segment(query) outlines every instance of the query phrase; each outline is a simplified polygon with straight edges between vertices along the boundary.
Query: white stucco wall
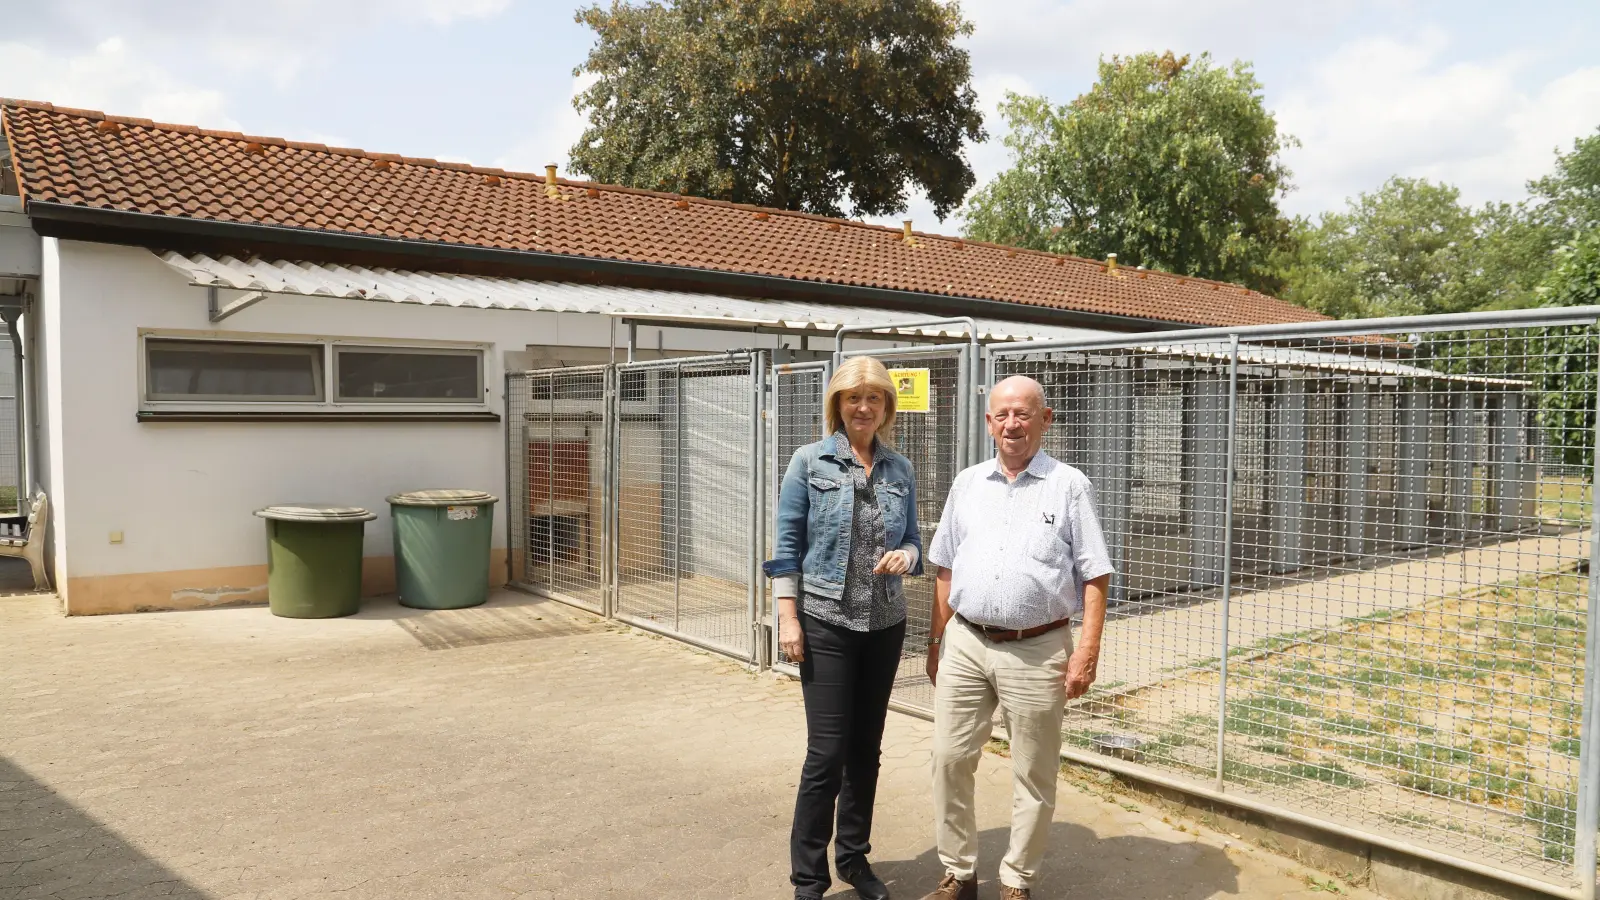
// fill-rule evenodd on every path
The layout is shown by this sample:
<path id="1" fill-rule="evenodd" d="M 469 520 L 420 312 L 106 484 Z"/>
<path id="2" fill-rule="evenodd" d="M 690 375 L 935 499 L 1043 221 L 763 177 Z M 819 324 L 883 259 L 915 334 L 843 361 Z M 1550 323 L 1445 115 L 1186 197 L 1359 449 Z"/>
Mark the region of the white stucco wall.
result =
<path id="1" fill-rule="evenodd" d="M 604 317 L 418 306 L 369 301 L 273 296 L 215 325 L 208 320 L 206 294 L 143 249 L 46 239 L 37 362 L 42 370 L 43 483 L 55 504 L 55 567 L 70 611 L 111 611 L 73 608 L 73 587 L 107 577 L 265 565 L 264 527 L 251 511 L 274 503 L 313 500 L 361 505 L 380 514 L 366 529 L 365 553 L 369 558 L 393 555 L 385 497 L 397 491 L 439 487 L 480 489 L 505 498 L 504 423 L 142 423 L 138 421 L 139 329 L 199 329 L 223 332 L 492 343 L 484 374 L 494 412 L 502 413 L 504 363 L 509 353 L 517 366 L 530 345 L 607 346 L 611 331 Z M 771 336 L 667 331 L 667 350 L 774 346 Z M 134 593 L 199 592 L 188 605 L 206 605 L 205 591 L 221 590 L 213 599 L 225 600 L 249 585 L 194 583 L 168 579 L 118 581 Z M 504 501 L 496 507 L 495 547 L 505 547 Z M 655 348 L 655 329 L 641 329 L 641 345 Z M 111 544 L 111 533 L 121 532 L 123 543 Z"/>

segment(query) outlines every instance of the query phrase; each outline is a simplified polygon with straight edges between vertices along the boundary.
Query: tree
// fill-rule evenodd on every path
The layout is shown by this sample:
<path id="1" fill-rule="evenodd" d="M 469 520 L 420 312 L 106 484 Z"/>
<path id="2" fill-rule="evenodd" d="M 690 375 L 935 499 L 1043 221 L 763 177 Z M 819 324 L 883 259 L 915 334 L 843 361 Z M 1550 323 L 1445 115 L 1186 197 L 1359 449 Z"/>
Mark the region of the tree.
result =
<path id="1" fill-rule="evenodd" d="M 1595 134 L 1576 140 L 1570 154 L 1557 154 L 1555 170 L 1549 175 L 1529 183 L 1530 192 L 1539 202 L 1538 219 L 1558 232 L 1560 244 L 1583 232 L 1600 227 L 1600 129 Z"/>
<path id="2" fill-rule="evenodd" d="M 1094 258 L 1115 252 L 1122 263 L 1235 282 L 1274 292 L 1279 283 L 1271 267 L 1274 254 L 1284 251 L 1292 229 L 1277 208 L 1291 175 L 1278 156 L 1294 139 L 1279 134 L 1274 116 L 1264 107 L 1259 84 L 1247 62 L 1218 67 L 1205 54 L 1195 61 L 1168 53 L 1101 60 L 1097 84 L 1069 104 L 1057 107 L 1042 98 L 1010 94 L 1001 110 L 1011 129 L 1006 141 L 1014 156 L 1013 166 L 977 192 L 966 209 L 967 232 L 972 238 Z"/>
<path id="3" fill-rule="evenodd" d="M 1541 288 L 1557 260 L 1557 250 L 1577 240 L 1582 234 L 1600 227 L 1600 131 L 1575 142 L 1571 153 L 1557 153 L 1553 173 L 1528 183 L 1530 200 L 1516 204 L 1490 203 L 1483 208 L 1476 256 L 1481 297 L 1478 308 L 1489 309 L 1521 308 L 1542 305 Z"/>
<path id="4" fill-rule="evenodd" d="M 1600 342 L 1593 326 L 1556 328 L 1529 357 L 1540 396 L 1540 421 L 1547 441 L 1561 449 L 1564 463 L 1582 466 L 1586 473 L 1592 470 L 1595 420 L 1596 361 L 1600 356 Z M 1540 290 L 1544 306 L 1563 307 L 1600 305 L 1600 228 L 1591 228 L 1578 237 L 1575 243 L 1561 249 Z"/>
<path id="5" fill-rule="evenodd" d="M 1552 229 L 1539 221 L 1531 204 L 1525 202 L 1515 203 L 1487 203 L 1479 214 L 1478 235 L 1473 256 L 1476 302 L 1476 309 L 1517 309 L 1537 306 L 1541 303 L 1539 289 L 1550 268 L 1554 249 L 1560 243 Z"/>
<path id="6" fill-rule="evenodd" d="M 1481 302 L 1485 287 L 1475 271 L 1480 215 L 1460 203 L 1458 189 L 1446 184 L 1394 177 L 1373 193 L 1363 193 L 1349 202 L 1346 212 L 1325 214 L 1317 225 L 1301 220 L 1298 224 L 1299 248 L 1286 268 L 1286 299 L 1339 318 L 1449 312 L 1475 308 Z"/>
<path id="7" fill-rule="evenodd" d="M 823 214 L 884 215 L 906 208 L 908 183 L 923 189 L 941 219 L 960 202 L 975 181 L 963 154 L 963 142 L 983 140 L 982 119 L 970 81 L 970 56 L 953 41 L 972 32 L 956 4 L 927 0 L 654 0 L 636 5 L 616 0 L 610 6 L 579 9 L 575 19 L 595 31 L 597 41 L 575 74 L 591 73 L 599 79 L 573 101 L 590 125 L 572 151 L 572 167 L 601 181 Z"/>

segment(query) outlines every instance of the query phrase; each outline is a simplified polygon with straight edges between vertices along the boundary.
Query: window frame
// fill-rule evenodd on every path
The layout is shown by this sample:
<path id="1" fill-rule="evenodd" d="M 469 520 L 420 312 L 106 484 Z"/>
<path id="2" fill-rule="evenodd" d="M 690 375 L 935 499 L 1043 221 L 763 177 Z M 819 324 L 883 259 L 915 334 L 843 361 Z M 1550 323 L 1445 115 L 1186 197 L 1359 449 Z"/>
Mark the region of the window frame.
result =
<path id="1" fill-rule="evenodd" d="M 407 405 L 424 405 L 456 409 L 484 405 L 485 392 L 484 350 L 468 347 L 418 346 L 397 346 L 339 341 L 329 344 L 329 357 L 333 366 L 325 393 L 335 404 L 392 407 Z M 475 397 L 427 399 L 405 398 L 382 398 L 340 397 L 341 374 L 338 368 L 341 355 L 348 353 L 370 353 L 374 352 L 414 355 L 466 357 L 478 360 L 476 375 Z"/>
<path id="2" fill-rule="evenodd" d="M 243 416 L 322 418 L 353 417 L 449 417 L 494 418 L 489 390 L 491 342 L 432 341 L 319 335 L 200 331 L 173 329 L 140 329 L 138 333 L 136 401 L 140 419 Z M 319 399 L 276 399 L 245 397 L 188 398 L 156 397 L 151 396 L 150 344 L 163 342 L 181 342 L 193 344 L 218 344 L 314 346 L 320 348 Z M 427 400 L 338 397 L 338 357 L 341 350 L 374 350 L 473 356 L 478 360 L 478 398 L 472 399 Z"/>
<path id="3" fill-rule="evenodd" d="M 306 395 L 231 395 L 227 394 L 195 395 L 156 395 L 150 386 L 153 381 L 152 345 L 180 345 L 194 347 L 209 345 L 224 345 L 244 348 L 261 349 L 277 347 L 308 351 L 304 357 L 313 361 L 312 378 L 315 393 L 326 396 L 327 390 L 326 354 L 320 343 L 313 341 L 258 340 L 211 341 L 171 336 L 151 336 L 144 341 L 141 356 L 141 367 L 144 380 L 141 396 L 153 404 L 224 404 L 243 403 L 269 405 L 275 408 L 290 405 L 316 402 Z"/>

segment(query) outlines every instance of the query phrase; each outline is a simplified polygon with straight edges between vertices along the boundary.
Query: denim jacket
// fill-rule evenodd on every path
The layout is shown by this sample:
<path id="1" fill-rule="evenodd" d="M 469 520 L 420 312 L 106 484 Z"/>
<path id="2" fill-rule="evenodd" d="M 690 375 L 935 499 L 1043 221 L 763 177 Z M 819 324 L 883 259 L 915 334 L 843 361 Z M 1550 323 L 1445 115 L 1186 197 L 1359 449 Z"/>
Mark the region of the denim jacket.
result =
<path id="1" fill-rule="evenodd" d="M 804 592 L 835 599 L 842 595 L 850 550 L 855 496 L 849 472 L 834 453 L 836 434 L 796 450 L 783 479 L 778 504 L 774 557 L 762 566 L 769 579 L 799 573 L 804 581 Z M 875 452 L 872 478 L 884 525 L 884 547 L 899 548 L 908 544 L 916 548 L 917 558 L 909 575 L 922 575 L 922 541 L 917 520 L 915 478 L 909 459 L 879 443 Z M 893 595 L 901 592 L 900 576 L 886 576 L 886 587 Z"/>

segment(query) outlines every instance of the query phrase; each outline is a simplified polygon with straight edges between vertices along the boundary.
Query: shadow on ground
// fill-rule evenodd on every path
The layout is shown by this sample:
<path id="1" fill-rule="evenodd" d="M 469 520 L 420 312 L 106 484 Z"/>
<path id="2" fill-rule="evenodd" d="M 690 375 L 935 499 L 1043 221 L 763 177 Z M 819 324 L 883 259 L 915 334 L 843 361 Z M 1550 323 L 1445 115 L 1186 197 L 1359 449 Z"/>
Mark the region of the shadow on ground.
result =
<path id="1" fill-rule="evenodd" d="M 207 900 L 210 895 L 194 887 L 123 839 L 120 835 L 59 796 L 8 760 L 0 757 L 0 874 L 0 896 L 47 898 L 61 896 L 84 897 L 158 896 L 185 900 Z"/>
<path id="2" fill-rule="evenodd" d="M 479 606 L 453 610 L 426 610 L 403 607 L 392 597 L 369 599 L 355 618 L 392 621 L 427 650 L 443 650 L 497 643 L 579 635 L 601 630 L 595 622 L 559 608 L 557 602 L 508 591 L 495 591 L 487 602 Z"/>
<path id="3" fill-rule="evenodd" d="M 26 560 L 12 557 L 0 558 L 0 596 L 5 596 L 37 593 L 30 565 Z"/>
<path id="4" fill-rule="evenodd" d="M 1239 867 L 1220 849 L 1192 841 L 1174 843 L 1150 837 L 1123 835 L 1101 838 L 1084 826 L 1054 822 L 1045 861 L 1034 895 L 1040 898 L 1093 897 L 1099 900 L 1199 900 L 1236 894 L 1239 889 Z M 932 847 L 912 860 L 880 860 L 873 866 L 897 897 L 917 898 L 932 890 L 945 871 Z M 1009 840 L 1008 828 L 993 828 L 980 833 L 979 865 L 980 897 L 998 896 L 997 868 Z M 839 896 L 853 897 L 855 893 L 847 888 Z"/>
<path id="5" fill-rule="evenodd" d="M 356 620 L 392 620 L 397 621 L 427 616 L 440 612 L 463 612 L 469 610 L 519 609 L 561 609 L 561 605 L 555 601 L 534 595 L 508 589 L 497 588 L 491 590 L 489 599 L 486 603 L 463 610 L 431 610 L 404 606 L 398 602 L 398 598 L 393 594 L 364 598 L 359 612 L 349 618 Z"/>

